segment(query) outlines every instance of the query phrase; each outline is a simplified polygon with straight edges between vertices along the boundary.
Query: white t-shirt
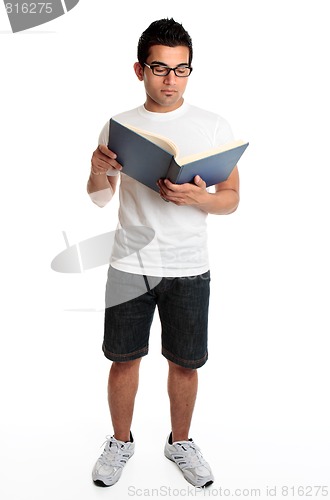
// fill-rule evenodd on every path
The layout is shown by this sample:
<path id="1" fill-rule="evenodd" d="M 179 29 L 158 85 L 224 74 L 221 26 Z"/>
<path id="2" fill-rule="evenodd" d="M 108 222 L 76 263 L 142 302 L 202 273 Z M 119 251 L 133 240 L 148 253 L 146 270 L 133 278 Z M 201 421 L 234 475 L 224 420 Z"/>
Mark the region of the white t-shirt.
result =
<path id="1" fill-rule="evenodd" d="M 177 277 L 199 275 L 209 270 L 207 244 L 207 227 L 206 223 L 207 213 L 193 206 L 178 206 L 171 202 L 167 203 L 156 192 L 124 174 L 120 172 L 119 197 L 119 228 L 127 229 L 128 238 L 125 239 L 125 231 L 119 231 L 114 243 L 111 261 L 111 265 L 119 270 L 136 274 L 145 274 L 150 276 Z M 181 156 L 197 153 L 233 141 L 233 134 L 227 121 L 215 114 L 185 103 L 172 112 L 158 113 L 148 111 L 142 106 L 112 117 L 118 122 L 138 127 L 145 130 L 166 136 L 177 144 Z M 140 250 L 136 251 L 136 244 L 130 245 L 129 240 L 132 240 L 129 228 L 143 226 L 140 240 Z M 100 133 L 99 144 L 108 145 L 109 131 L 108 121 Z M 199 174 L 203 179 L 203 171 Z M 143 227 L 148 229 L 143 232 Z"/>

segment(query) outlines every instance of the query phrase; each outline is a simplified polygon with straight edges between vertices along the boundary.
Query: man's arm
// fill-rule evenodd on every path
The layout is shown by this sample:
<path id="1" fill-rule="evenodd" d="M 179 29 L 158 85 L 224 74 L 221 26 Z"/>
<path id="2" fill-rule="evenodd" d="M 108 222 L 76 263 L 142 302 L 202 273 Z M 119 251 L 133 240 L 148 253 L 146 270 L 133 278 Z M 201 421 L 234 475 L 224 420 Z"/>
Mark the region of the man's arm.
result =
<path id="1" fill-rule="evenodd" d="M 91 170 L 89 179 L 87 185 L 87 191 L 94 203 L 103 208 L 111 199 L 115 191 L 118 179 L 118 174 L 122 167 L 116 160 L 116 154 L 108 149 L 105 145 L 99 145 L 97 149 L 93 153 L 91 161 Z M 113 175 L 107 175 L 108 170 L 113 172 Z"/>
<path id="2" fill-rule="evenodd" d="M 161 180 L 157 183 L 160 189 L 160 195 L 165 199 L 178 205 L 193 205 L 208 213 L 222 215 L 233 213 L 237 209 L 239 202 L 239 174 L 236 166 L 226 181 L 215 185 L 215 193 L 209 193 L 206 189 L 206 184 L 199 175 L 194 178 L 194 184 L 188 183 L 179 185 L 171 183 L 168 179 Z"/>

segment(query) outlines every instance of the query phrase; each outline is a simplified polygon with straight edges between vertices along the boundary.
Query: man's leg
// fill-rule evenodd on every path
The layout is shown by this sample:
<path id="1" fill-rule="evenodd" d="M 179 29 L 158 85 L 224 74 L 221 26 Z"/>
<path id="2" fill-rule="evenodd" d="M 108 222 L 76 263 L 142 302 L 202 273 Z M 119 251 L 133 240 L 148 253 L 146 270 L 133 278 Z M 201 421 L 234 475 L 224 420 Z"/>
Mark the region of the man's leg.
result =
<path id="1" fill-rule="evenodd" d="M 168 383 L 168 393 L 170 401 L 170 407 L 172 427 L 172 441 L 188 440 L 188 436 L 198 388 L 198 368 L 204 365 L 208 358 L 207 345 L 208 315 L 210 273 L 206 272 L 201 275 L 182 278 L 174 278 L 168 280 L 167 287 L 159 298 L 158 307 L 162 328 L 162 354 L 167 358 L 169 366 Z"/>
<path id="2" fill-rule="evenodd" d="M 147 293 L 146 281 L 144 276 L 119 271 L 109 266 L 106 290 L 106 306 L 105 310 L 103 350 L 106 357 L 112 361 L 108 382 L 108 401 L 114 432 L 114 438 L 124 442 L 130 440 L 130 432 L 133 414 L 135 398 L 138 389 L 140 361 L 148 352 L 149 335 L 156 305 L 153 295 Z M 130 295 L 137 293 L 135 297 L 128 301 Z"/>
<path id="3" fill-rule="evenodd" d="M 110 370 L 108 384 L 108 398 L 109 406 L 114 432 L 114 436 L 118 441 L 130 441 L 130 433 L 134 407 L 135 397 L 137 392 L 139 379 L 139 369 L 141 358 L 139 358 L 131 361 L 121 362 L 113 362 Z"/>
<path id="4" fill-rule="evenodd" d="M 176 463 L 181 470 L 186 480 L 196 487 L 204 487 L 213 483 L 214 479 L 210 466 L 203 457 L 201 452 L 192 439 L 189 438 L 189 431 L 195 402 L 197 393 L 198 380 L 197 369 L 184 368 L 169 361 L 168 390 L 170 401 L 172 433 L 166 441 L 164 451 L 167 458 Z"/>
<path id="5" fill-rule="evenodd" d="M 206 272 L 201 275 L 184 278 L 177 278 L 173 280 L 169 293 L 164 294 L 158 304 L 159 311 L 162 324 L 162 353 L 169 361 L 168 390 L 170 405 L 172 432 L 166 440 L 164 451 L 166 457 L 177 464 L 186 480 L 196 487 L 203 487 L 211 484 L 214 480 L 211 468 L 204 458 L 199 447 L 189 436 L 189 432 L 198 389 L 198 368 L 204 365 L 208 358 L 207 343 L 207 329 L 210 273 Z"/>
<path id="6" fill-rule="evenodd" d="M 189 431 L 195 403 L 198 385 L 198 378 L 197 369 L 191 369 L 182 367 L 168 360 L 169 365 L 168 384 L 168 393 L 170 401 L 170 409 L 172 429 L 172 441 L 187 441 L 189 437 Z"/>
<path id="7" fill-rule="evenodd" d="M 107 436 L 107 440 L 103 452 L 97 461 L 93 469 L 92 475 L 94 483 L 99 486 L 110 486 L 116 483 L 120 478 L 123 468 L 134 453 L 135 447 L 135 443 L 131 438 L 130 432 L 133 414 L 135 398 L 138 389 L 139 369 L 141 358 L 132 361 L 118 362 L 113 362 L 110 369 L 108 385 L 108 395 L 109 405 L 114 431 L 114 436 Z"/>
<path id="8" fill-rule="evenodd" d="M 134 453 L 135 443 L 130 432 L 131 428 L 136 394 L 138 388 L 140 359 L 148 353 L 149 334 L 156 304 L 153 297 L 146 292 L 146 284 L 143 276 L 135 275 L 118 271 L 110 266 L 106 290 L 106 303 L 104 323 L 104 336 L 102 348 L 106 357 L 112 361 L 108 382 L 108 399 L 114 434 L 107 437 L 104 450 L 94 466 L 92 474 L 94 483 L 100 486 L 110 486 L 116 483 L 120 478 L 123 468 Z M 135 298 L 128 300 L 133 290 Z"/>

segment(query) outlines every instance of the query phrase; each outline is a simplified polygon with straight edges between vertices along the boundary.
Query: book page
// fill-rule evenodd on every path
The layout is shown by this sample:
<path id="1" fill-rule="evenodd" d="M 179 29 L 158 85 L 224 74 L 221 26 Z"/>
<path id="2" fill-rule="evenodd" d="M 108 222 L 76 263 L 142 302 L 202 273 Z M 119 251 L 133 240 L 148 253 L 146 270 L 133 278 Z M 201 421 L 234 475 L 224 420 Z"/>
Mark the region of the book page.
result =
<path id="1" fill-rule="evenodd" d="M 198 160 L 212 156 L 219 153 L 233 149 L 246 143 L 245 142 L 245 141 L 240 140 L 236 140 L 236 141 L 231 142 L 220 146 L 203 152 L 185 156 L 185 157 L 180 158 L 176 158 L 177 163 L 181 166 Z"/>
<path id="2" fill-rule="evenodd" d="M 126 124 L 123 125 L 142 136 L 151 142 L 157 145 L 174 156 L 175 158 L 179 154 L 179 150 L 175 143 L 169 139 L 164 136 L 140 129 L 136 127 Z"/>

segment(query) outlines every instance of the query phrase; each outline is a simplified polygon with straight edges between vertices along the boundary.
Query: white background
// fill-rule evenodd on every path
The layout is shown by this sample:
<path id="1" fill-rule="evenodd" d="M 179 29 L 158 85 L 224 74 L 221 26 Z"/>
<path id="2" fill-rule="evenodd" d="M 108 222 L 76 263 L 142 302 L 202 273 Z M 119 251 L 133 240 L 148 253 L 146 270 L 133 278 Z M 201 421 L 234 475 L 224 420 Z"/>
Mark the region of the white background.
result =
<path id="1" fill-rule="evenodd" d="M 92 204 L 85 192 L 91 158 L 100 130 L 111 115 L 143 103 L 143 87 L 133 74 L 137 41 L 143 30 L 155 19 L 172 16 L 186 27 L 194 41 L 193 70 L 185 100 L 226 117 L 237 137 L 251 141 L 241 165 L 241 203 L 238 212 L 228 217 L 209 216 L 209 239 L 212 268 L 212 296 L 210 312 L 209 362 L 200 370 L 200 387 L 191 433 L 212 466 L 217 481 L 206 495 L 220 496 L 220 486 L 238 497 L 237 488 L 260 488 L 262 499 L 267 497 L 267 487 L 277 486 L 276 497 L 282 497 L 281 486 L 305 486 L 305 498 L 311 498 L 307 486 L 330 485 L 329 434 L 329 188 L 329 47 L 328 2 L 239 0 L 164 3 L 146 0 L 127 2 L 81 0 L 77 7 L 63 17 L 27 32 L 11 34 L 4 7 L 0 7 L 1 83 L 1 289 L 1 472 L 0 495 L 4 500 L 65 500 L 152 495 L 193 495 L 177 468 L 163 457 L 164 440 L 169 431 L 169 413 L 166 389 L 166 361 L 160 354 L 160 336 L 158 318 L 153 325 L 149 356 L 143 360 L 133 428 L 137 453 L 128 464 L 120 482 L 110 490 L 97 488 L 91 483 L 91 471 L 106 434 L 112 433 L 105 394 L 109 364 L 101 352 L 103 320 L 102 311 L 106 266 L 81 274 L 59 274 L 51 270 L 50 261 L 66 247 L 62 232 L 66 232 L 70 245 L 116 227 L 117 199 L 102 210 Z"/>

